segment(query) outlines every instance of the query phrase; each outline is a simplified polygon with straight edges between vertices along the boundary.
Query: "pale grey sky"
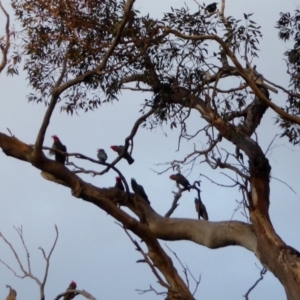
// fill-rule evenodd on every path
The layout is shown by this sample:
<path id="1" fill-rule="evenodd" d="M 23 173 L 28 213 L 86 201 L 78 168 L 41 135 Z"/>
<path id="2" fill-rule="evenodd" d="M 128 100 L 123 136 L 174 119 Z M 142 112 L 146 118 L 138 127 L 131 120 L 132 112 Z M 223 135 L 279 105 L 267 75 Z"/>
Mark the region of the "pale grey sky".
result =
<path id="1" fill-rule="evenodd" d="M 150 284 L 160 291 L 164 290 L 156 284 L 156 279 L 146 265 L 134 263 L 141 257 L 121 228 L 114 223 L 114 219 L 93 205 L 72 197 L 68 189 L 42 179 L 39 171 L 26 163 L 7 157 L 1 151 L 0 156 L 1 207 L 0 212 L 0 229 L 16 246 L 21 256 L 25 257 L 13 227 L 23 225 L 27 245 L 30 250 L 34 273 L 41 278 L 44 270 L 44 262 L 38 249 L 39 245 L 49 250 L 55 237 L 54 224 L 58 225 L 60 236 L 52 259 L 46 290 L 46 299 L 52 299 L 59 293 L 65 290 L 71 280 L 76 281 L 79 289 L 86 289 L 98 299 L 156 299 L 154 294 L 139 295 L 134 289 L 148 289 Z M 79 152 L 95 158 L 97 148 L 105 148 L 109 161 L 115 159 L 115 153 L 109 149 L 110 145 L 123 143 L 139 113 L 140 105 L 147 95 L 123 92 L 119 102 L 102 105 L 97 111 L 69 116 L 56 109 L 47 132 L 46 145 L 52 145 L 51 135 L 57 134 L 70 152 Z M 197 277 L 201 273 L 202 279 L 196 298 L 207 299 L 241 299 L 250 286 L 258 279 L 260 264 L 254 255 L 243 248 L 231 247 L 215 250 L 210 250 L 190 242 L 161 242 L 162 246 L 168 244 Z M 167 178 L 171 172 L 158 176 L 149 168 L 156 168 L 154 164 L 170 161 L 171 157 L 182 158 L 192 149 L 193 143 L 183 144 L 180 153 L 176 152 L 178 131 L 169 131 L 168 126 L 163 129 L 158 128 L 152 132 L 140 129 L 135 139 L 134 157 L 136 162 L 130 166 L 122 160 L 118 166 L 127 179 L 134 177 L 144 186 L 152 205 L 159 213 L 164 214 L 170 206 L 173 196 L 174 183 Z M 284 139 L 275 141 L 275 147 L 268 155 L 272 168 L 272 175 L 288 183 L 296 191 L 296 195 L 281 182 L 271 179 L 271 217 L 275 228 L 284 241 L 300 250 L 299 223 L 300 198 L 299 175 L 299 147 L 293 147 Z M 264 36 L 260 45 L 260 57 L 256 62 L 259 71 L 269 80 L 287 86 L 288 80 L 282 54 L 288 46 L 279 41 L 274 27 L 280 11 L 293 11 L 300 3 L 296 1 L 227 0 L 226 14 L 243 20 L 243 13 L 254 13 L 254 19 L 262 28 Z M 45 105 L 28 103 L 26 97 L 29 92 L 24 74 L 7 78 L 4 71 L 0 77 L 1 96 L 0 101 L 0 132 L 6 132 L 7 127 L 20 139 L 28 143 L 34 143 L 45 109 Z M 202 178 L 202 196 L 212 221 L 230 220 L 241 197 L 237 192 L 219 188 Z M 18 290 L 18 300 L 38 299 L 38 286 L 30 279 L 18 279 L 0 264 L 0 300 L 7 296 L 6 283 Z M 279 282 L 270 272 L 251 294 L 250 300 L 267 299 L 278 300 L 285 299 L 285 293 Z M 157 17 L 170 10 L 170 6 L 181 7 L 184 1 L 137 0 L 135 5 L 142 13 Z M 275 114 L 269 109 L 258 130 L 258 137 L 264 151 L 275 134 L 280 132 L 274 124 Z M 174 216 L 196 218 L 192 195 L 185 193 Z M 218 170 L 213 171 L 202 163 L 188 178 L 192 181 L 197 179 L 200 172 L 219 182 L 229 182 Z M 111 172 L 101 177 L 82 176 L 85 180 L 101 187 L 108 187 L 114 185 L 115 174 Z M 13 256 L 5 245 L 0 241 L 0 258 L 17 268 Z M 189 125 L 196 131 L 203 122 L 195 113 Z M 284 107 L 285 96 L 272 94 L 272 100 Z M 81 162 L 84 167 L 102 169 L 87 162 Z M 196 10 L 195 1 L 188 0 L 186 5 Z M 240 210 L 232 218 L 244 220 Z M 182 268 L 167 250 L 178 267 L 178 271 L 182 273 Z M 7 8 L 10 2 L 6 0 L 2 2 Z M 0 23 L 3 30 L 3 18 L 1 14 Z"/>

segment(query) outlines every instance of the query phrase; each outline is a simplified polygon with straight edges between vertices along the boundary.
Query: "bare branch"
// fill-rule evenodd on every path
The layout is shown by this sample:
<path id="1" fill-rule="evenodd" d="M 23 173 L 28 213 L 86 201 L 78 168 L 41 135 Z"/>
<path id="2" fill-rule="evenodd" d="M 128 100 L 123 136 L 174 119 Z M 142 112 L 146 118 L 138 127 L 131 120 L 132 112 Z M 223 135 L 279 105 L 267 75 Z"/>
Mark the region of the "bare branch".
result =
<path id="1" fill-rule="evenodd" d="M 203 174 L 200 174 L 200 176 L 202 176 L 206 178 L 211 182 L 218 186 L 227 188 L 231 188 L 236 186 L 236 184 L 230 185 L 226 185 L 218 183 L 213 180 L 207 176 Z"/>
<path id="2" fill-rule="evenodd" d="M 253 289 L 257 286 L 259 282 L 263 280 L 265 273 L 266 275 L 267 270 L 266 268 L 262 268 L 260 272 L 260 277 L 250 288 L 244 296 L 245 299 L 248 300 L 249 300 L 249 295 Z"/>
<path id="3" fill-rule="evenodd" d="M 8 52 L 10 45 L 10 28 L 9 30 L 10 22 L 10 17 L 9 15 L 2 4 L 1 0 L 0 3 L 0 8 L 3 12 L 6 18 L 6 22 L 5 31 L 6 39 L 4 48 L 2 50 L 2 60 L 0 64 L 0 74 L 5 67 L 7 63 L 7 58 Z"/>
<path id="4" fill-rule="evenodd" d="M 10 266 L 0 259 L 0 263 L 1 263 L 5 266 L 17 277 L 23 279 L 26 277 L 28 276 L 24 275 L 22 276 L 17 274 L 15 270 L 13 270 Z"/>
<path id="5" fill-rule="evenodd" d="M 178 189 L 178 192 L 173 192 L 174 195 L 174 199 L 172 203 L 171 207 L 167 212 L 165 215 L 165 217 L 170 217 L 175 210 L 179 205 L 178 202 L 182 195 L 183 190 L 177 185 Z"/>
<path id="6" fill-rule="evenodd" d="M 123 227 L 124 230 L 127 235 L 130 239 L 132 243 L 136 246 L 136 250 L 140 252 L 144 258 L 144 262 L 148 264 L 151 269 L 153 273 L 156 277 L 158 279 L 158 283 L 162 286 L 168 289 L 171 287 L 164 281 L 156 270 L 154 265 L 153 262 L 151 262 L 149 258 L 137 242 L 138 241 L 133 240 L 133 239 L 127 230 Z M 122 227 L 119 223 L 118 225 Z"/>
<path id="7" fill-rule="evenodd" d="M 31 273 L 31 271 L 27 271 L 24 267 L 17 253 L 11 243 L 4 237 L 3 233 L 0 232 L 0 236 L 9 247 L 14 255 L 16 260 L 17 261 L 20 268 L 24 275 L 23 277 L 18 276 L 19 278 L 23 278 L 28 277 L 32 279 L 40 286 L 41 286 L 41 284 L 40 280 Z M 15 273 L 10 267 L 9 269 Z M 6 263 L 5 265 L 8 267 Z M 2 261 L 1 262 L 4 264 Z M 19 235 L 20 237 L 20 234 Z"/>
<path id="8" fill-rule="evenodd" d="M 45 271 L 44 278 L 42 282 L 41 289 L 43 293 L 43 297 L 44 295 L 44 288 L 47 280 L 50 264 L 50 259 L 53 252 L 56 246 L 59 235 L 59 233 L 57 225 L 55 225 L 55 228 L 56 236 L 53 244 L 48 255 L 49 256 L 46 256 L 44 250 L 40 247 L 41 251 L 42 250 L 44 257 L 46 261 L 46 266 Z"/>
<path id="9" fill-rule="evenodd" d="M 22 242 L 22 244 L 24 248 L 26 253 L 27 261 L 28 271 L 31 273 L 30 255 L 30 254 L 25 243 L 23 236 L 23 227 L 17 228 L 14 226 L 14 228 L 17 232 Z"/>
<path id="10" fill-rule="evenodd" d="M 26 277 L 28 277 L 32 279 L 39 285 L 40 291 L 40 300 L 44 300 L 45 298 L 44 288 L 46 283 L 47 278 L 50 264 L 50 259 L 56 245 L 58 238 L 58 229 L 56 225 L 55 224 L 56 236 L 56 237 L 52 247 L 47 257 L 46 253 L 43 248 L 39 247 L 43 254 L 43 256 L 46 261 L 46 266 L 44 278 L 42 283 L 36 276 L 32 275 L 30 259 L 30 254 L 26 245 L 23 234 L 23 230 L 22 226 L 19 228 L 14 227 L 18 234 L 26 253 L 28 269 L 28 271 L 25 269 L 17 253 L 11 243 L 4 237 L 2 233 L 0 233 L 0 236 L 10 248 L 14 255 L 18 263 L 20 268 L 24 275 L 23 276 L 19 275 L 7 264 L 1 260 L 0 261 L 0 262 L 13 272 L 16 277 L 23 279 Z"/>

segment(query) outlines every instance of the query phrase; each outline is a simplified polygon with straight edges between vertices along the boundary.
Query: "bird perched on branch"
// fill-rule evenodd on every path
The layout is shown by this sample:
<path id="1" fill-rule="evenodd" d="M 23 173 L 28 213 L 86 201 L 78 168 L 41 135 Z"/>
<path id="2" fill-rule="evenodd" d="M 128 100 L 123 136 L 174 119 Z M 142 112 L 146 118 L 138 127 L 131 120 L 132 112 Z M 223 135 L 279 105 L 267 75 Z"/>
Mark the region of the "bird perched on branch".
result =
<path id="1" fill-rule="evenodd" d="M 97 156 L 100 162 L 103 163 L 108 159 L 106 158 L 108 158 L 106 153 L 104 149 L 98 149 L 98 151 Z"/>
<path id="2" fill-rule="evenodd" d="M 120 177 L 116 177 L 116 182 L 114 188 L 116 188 L 123 191 L 125 190 L 124 186 Z"/>
<path id="3" fill-rule="evenodd" d="M 189 182 L 182 174 L 178 173 L 176 174 L 170 175 L 169 179 L 176 181 L 176 183 L 181 185 L 186 190 L 190 191 L 191 186 Z"/>
<path id="4" fill-rule="evenodd" d="M 140 196 L 141 197 L 149 204 L 150 204 L 150 200 L 149 202 L 148 197 L 142 185 L 137 184 L 136 180 L 132 178 L 131 181 L 131 186 L 135 194 Z"/>
<path id="5" fill-rule="evenodd" d="M 52 144 L 52 149 L 57 150 L 59 150 L 63 152 L 67 152 L 67 150 L 66 146 L 62 144 L 59 138 L 55 135 L 52 136 L 52 137 L 54 141 L 53 146 Z M 56 151 L 50 150 L 49 153 L 51 155 L 55 155 L 55 161 L 59 162 L 63 164 L 65 164 L 66 158 L 67 157 L 66 155 Z"/>
<path id="6" fill-rule="evenodd" d="M 217 4 L 219 3 L 214 2 L 206 6 L 206 8 L 205 8 L 208 13 L 212 13 L 216 11 L 217 7 Z"/>
<path id="7" fill-rule="evenodd" d="M 208 216 L 207 211 L 205 206 L 200 199 L 196 198 L 195 199 L 195 208 L 198 214 L 198 219 L 200 219 L 200 217 L 201 217 L 206 220 L 208 220 Z"/>
<path id="8" fill-rule="evenodd" d="M 6 300 L 17 300 L 16 295 L 17 297 L 17 293 L 16 290 L 15 290 L 8 285 L 5 286 L 10 289 L 8 296 L 7 295 Z"/>
<path id="9" fill-rule="evenodd" d="M 73 290 L 75 290 L 77 288 L 77 284 L 73 281 L 72 281 L 66 291 Z M 75 293 L 69 293 L 64 296 L 64 300 L 70 300 L 74 298 L 75 297 Z"/>
<path id="10" fill-rule="evenodd" d="M 121 155 L 124 148 L 125 147 L 121 145 L 119 146 L 114 145 L 110 147 L 112 148 L 111 149 L 116 152 L 117 152 L 119 156 Z M 123 158 L 127 160 L 130 165 L 134 162 L 134 160 L 127 151 L 126 151 L 123 156 Z"/>

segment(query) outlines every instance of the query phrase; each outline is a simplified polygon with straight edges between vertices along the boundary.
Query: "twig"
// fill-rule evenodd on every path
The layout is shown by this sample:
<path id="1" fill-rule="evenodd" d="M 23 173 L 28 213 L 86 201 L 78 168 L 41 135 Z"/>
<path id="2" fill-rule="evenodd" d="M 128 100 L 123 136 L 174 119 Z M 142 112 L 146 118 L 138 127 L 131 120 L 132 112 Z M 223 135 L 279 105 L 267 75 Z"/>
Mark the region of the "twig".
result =
<path id="1" fill-rule="evenodd" d="M 178 189 L 178 192 L 173 192 L 174 196 L 174 199 L 172 203 L 171 207 L 167 212 L 164 217 L 170 217 L 175 210 L 179 205 L 178 202 L 182 195 L 183 190 L 177 185 Z"/>
<path id="2" fill-rule="evenodd" d="M 262 268 L 260 272 L 260 277 L 250 288 L 244 296 L 245 299 L 248 300 L 249 300 L 249 295 L 253 289 L 257 286 L 259 282 L 263 280 L 265 273 L 266 275 L 267 270 L 266 268 Z"/>
<path id="3" fill-rule="evenodd" d="M 17 228 L 14 226 L 14 228 L 17 232 L 21 240 L 26 253 L 27 261 L 28 269 L 31 274 L 30 254 L 25 243 L 23 236 L 23 227 Z"/>
<path id="4" fill-rule="evenodd" d="M 46 267 L 44 277 L 41 288 L 43 288 L 42 289 L 44 293 L 44 286 L 45 286 L 48 275 L 49 268 L 50 264 L 50 259 L 53 252 L 56 246 L 59 235 L 59 233 L 57 225 L 55 223 L 55 228 L 56 236 L 53 244 L 47 257 L 45 254 L 45 252 L 43 248 L 41 247 L 38 248 L 42 251 L 45 261 L 46 259 Z"/>
<path id="5" fill-rule="evenodd" d="M 172 253 L 183 268 L 183 272 L 184 272 L 187 284 L 188 288 L 189 287 L 189 283 L 188 274 L 191 276 L 194 281 L 196 285 L 195 289 L 193 293 L 193 295 L 195 294 L 199 286 L 201 279 L 201 273 L 199 276 L 199 280 L 196 279 L 193 275 L 188 267 L 183 265 L 183 264 L 175 252 L 171 250 L 171 249 L 166 243 L 165 245 Z"/>
<path id="6" fill-rule="evenodd" d="M 170 247 L 166 244 L 165 245 L 169 250 L 175 257 L 181 266 L 182 266 L 183 270 L 186 280 L 186 281 L 188 288 L 190 288 L 189 283 L 188 275 L 187 274 L 187 270 L 177 255 L 174 251 L 172 251 Z"/>
<path id="7" fill-rule="evenodd" d="M 271 178 L 280 182 L 287 186 L 294 194 L 297 194 L 297 192 L 289 185 L 285 182 L 281 180 L 280 179 L 273 176 L 271 176 Z"/>
<path id="8" fill-rule="evenodd" d="M 2 233 L 0 233 L 0 236 L 4 241 L 10 248 L 14 255 L 16 260 L 17 260 L 19 266 L 24 275 L 22 276 L 24 277 L 18 276 L 19 278 L 23 278 L 27 277 L 32 278 L 40 287 L 41 283 L 40 280 L 36 277 L 30 272 L 26 270 L 25 269 L 17 253 L 11 243 L 6 239 Z M 1 262 L 7 266 L 2 260 Z M 15 273 L 10 267 L 9 269 Z"/>
<path id="9" fill-rule="evenodd" d="M 275 140 L 279 135 L 280 134 L 276 134 L 273 138 L 269 145 L 268 146 L 268 147 L 264 154 L 267 155 L 267 154 Z"/>
<path id="10" fill-rule="evenodd" d="M 146 290 L 144 290 L 136 289 L 136 291 L 140 294 L 145 294 L 145 293 L 153 291 L 156 295 L 165 295 L 168 293 L 166 292 L 158 292 L 151 286 L 153 285 L 150 285 L 150 289 Z"/>
<path id="11" fill-rule="evenodd" d="M 136 246 L 138 252 L 139 251 L 141 253 L 144 258 L 144 260 L 142 261 L 137 261 L 139 262 L 143 262 L 147 263 L 158 280 L 158 283 L 162 286 L 168 289 L 170 288 L 168 284 L 164 281 L 156 270 L 155 267 L 146 254 L 137 242 L 134 240 L 133 239 L 129 233 L 126 228 L 117 223 L 120 227 L 122 227 L 127 235 L 135 246 Z"/>
<path id="12" fill-rule="evenodd" d="M 214 184 L 216 184 L 218 186 L 227 188 L 231 188 L 236 186 L 236 184 L 230 185 L 226 185 L 218 183 L 211 179 L 207 176 L 203 174 L 200 174 L 200 176 L 204 177 Z"/>

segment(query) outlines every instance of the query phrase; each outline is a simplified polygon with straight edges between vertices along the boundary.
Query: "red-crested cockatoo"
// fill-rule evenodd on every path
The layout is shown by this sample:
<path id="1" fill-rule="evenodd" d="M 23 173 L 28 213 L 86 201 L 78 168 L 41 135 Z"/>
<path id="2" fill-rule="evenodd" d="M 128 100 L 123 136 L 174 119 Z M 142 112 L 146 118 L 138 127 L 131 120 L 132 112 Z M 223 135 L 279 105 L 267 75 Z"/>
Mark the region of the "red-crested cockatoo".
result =
<path id="1" fill-rule="evenodd" d="M 122 151 L 123 153 L 124 146 L 120 145 L 121 146 L 114 145 L 110 147 L 112 148 L 111 149 L 116 152 L 119 154 L 117 155 L 121 155 Z M 124 154 L 123 158 L 127 160 L 130 165 L 134 162 L 134 160 L 127 151 Z"/>
<path id="2" fill-rule="evenodd" d="M 77 286 L 77 284 L 73 281 L 72 281 L 66 291 L 72 290 L 76 290 Z M 74 298 L 75 297 L 75 293 L 69 293 L 64 296 L 64 300 L 70 300 Z"/>
<path id="3" fill-rule="evenodd" d="M 54 141 L 53 146 L 52 144 L 52 149 L 57 150 L 59 150 L 63 152 L 67 152 L 67 150 L 66 146 L 62 144 L 59 138 L 55 135 L 52 136 L 52 137 Z M 67 156 L 64 154 L 56 151 L 50 150 L 49 153 L 51 155 L 55 155 L 55 161 L 59 162 L 63 164 L 65 164 L 66 158 Z"/>
<path id="4" fill-rule="evenodd" d="M 120 190 L 125 191 L 125 190 L 124 186 L 120 177 L 116 177 L 116 182 L 114 188 L 116 188 Z"/>

